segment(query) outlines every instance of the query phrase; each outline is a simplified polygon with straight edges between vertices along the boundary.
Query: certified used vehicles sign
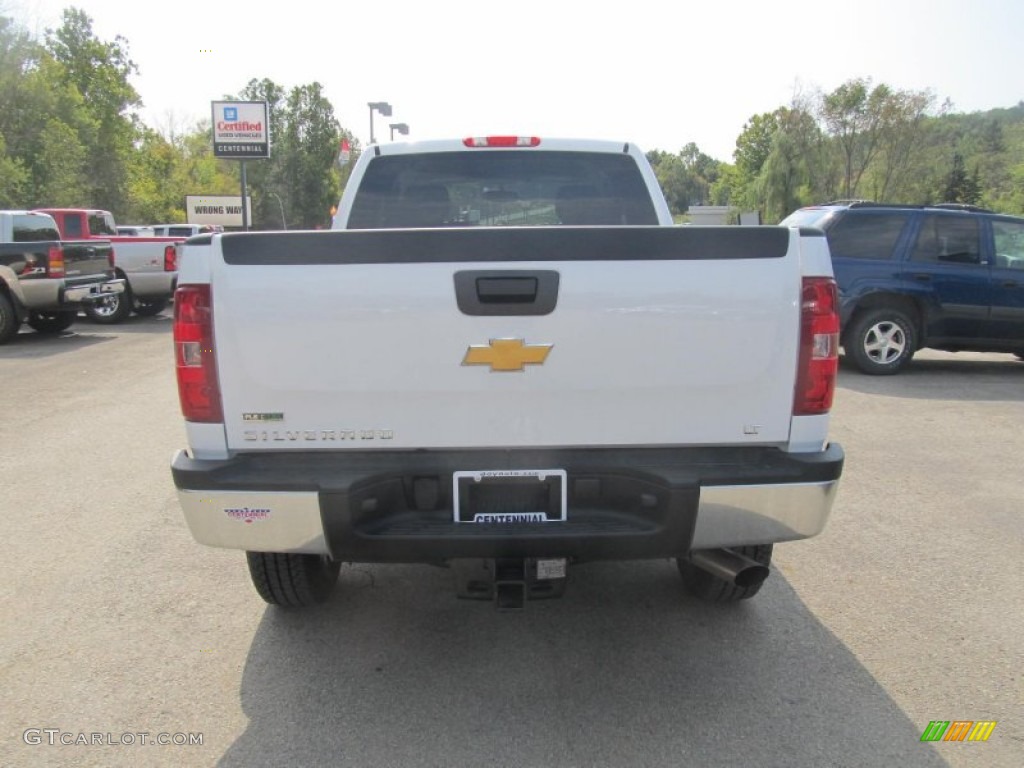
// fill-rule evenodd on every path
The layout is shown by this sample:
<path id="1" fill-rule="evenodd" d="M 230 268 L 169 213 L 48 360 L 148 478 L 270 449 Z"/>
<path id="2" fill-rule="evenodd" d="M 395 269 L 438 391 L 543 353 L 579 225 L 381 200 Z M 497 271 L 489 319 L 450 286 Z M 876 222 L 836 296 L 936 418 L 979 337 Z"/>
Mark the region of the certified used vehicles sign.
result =
<path id="1" fill-rule="evenodd" d="M 269 112 L 267 102 L 216 101 L 212 103 L 213 147 L 215 157 L 244 159 L 249 158 L 269 158 Z"/>

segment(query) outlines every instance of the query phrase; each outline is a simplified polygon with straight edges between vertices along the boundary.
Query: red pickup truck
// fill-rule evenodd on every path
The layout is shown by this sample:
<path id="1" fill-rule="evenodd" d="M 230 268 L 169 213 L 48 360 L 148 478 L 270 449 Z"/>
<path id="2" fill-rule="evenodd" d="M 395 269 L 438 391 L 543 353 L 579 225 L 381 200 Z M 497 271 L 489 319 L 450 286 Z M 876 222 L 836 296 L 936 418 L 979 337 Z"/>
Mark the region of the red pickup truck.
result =
<path id="1" fill-rule="evenodd" d="M 184 237 L 135 237 L 118 235 L 114 219 L 110 212 L 90 209 L 36 209 L 55 218 L 63 239 L 80 240 L 109 240 L 114 247 L 114 260 L 117 277 L 126 280 L 125 291 L 86 307 L 85 312 L 94 321 L 102 323 L 117 323 L 129 316 L 132 311 L 143 316 L 155 315 L 165 308 L 173 296 L 177 280 L 177 245 L 185 241 Z"/>

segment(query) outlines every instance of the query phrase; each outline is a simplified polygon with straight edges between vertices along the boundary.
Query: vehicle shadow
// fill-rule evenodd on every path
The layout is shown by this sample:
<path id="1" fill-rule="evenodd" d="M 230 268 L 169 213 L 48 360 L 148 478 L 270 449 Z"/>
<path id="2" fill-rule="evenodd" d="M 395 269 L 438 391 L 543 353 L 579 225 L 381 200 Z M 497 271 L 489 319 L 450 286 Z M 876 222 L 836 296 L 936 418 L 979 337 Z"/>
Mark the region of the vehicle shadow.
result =
<path id="1" fill-rule="evenodd" d="M 218 762 L 222 766 L 336 765 L 467 766 L 619 766 L 744 765 L 775 766 L 948 765 L 931 745 L 919 742 L 926 723 L 912 722 L 844 645 L 809 612 L 788 582 L 777 571 L 753 602 L 711 607 L 685 596 L 673 563 L 659 561 L 580 565 L 564 599 L 529 603 L 523 613 L 498 613 L 490 604 L 456 600 L 447 571 L 427 566 L 345 566 L 337 597 L 322 608 L 307 612 L 267 610 L 252 641 L 239 692 L 248 727 Z"/>
<path id="2" fill-rule="evenodd" d="M 97 332 L 113 334 L 160 333 L 171 333 L 173 326 L 173 318 L 170 313 L 174 310 L 167 310 L 155 316 L 147 317 L 132 315 L 119 323 L 113 324 L 96 323 L 84 317 L 78 319 L 73 327 L 84 331 L 91 329 Z"/>
<path id="3" fill-rule="evenodd" d="M 873 376 L 862 373 L 846 358 L 840 357 L 839 387 L 867 394 L 924 400 L 935 399 L 960 399 L 968 401 L 1024 401 L 1024 364 L 1011 355 L 971 353 L 944 353 L 927 350 L 919 353 L 900 374 L 889 376 Z"/>
<path id="4" fill-rule="evenodd" d="M 77 324 L 66 331 L 56 334 L 39 333 L 29 328 L 23 329 L 0 348 L 0 358 L 14 359 L 21 358 L 38 358 L 54 356 L 112 340 L 113 335 L 100 335 L 87 332 L 83 333 Z"/>

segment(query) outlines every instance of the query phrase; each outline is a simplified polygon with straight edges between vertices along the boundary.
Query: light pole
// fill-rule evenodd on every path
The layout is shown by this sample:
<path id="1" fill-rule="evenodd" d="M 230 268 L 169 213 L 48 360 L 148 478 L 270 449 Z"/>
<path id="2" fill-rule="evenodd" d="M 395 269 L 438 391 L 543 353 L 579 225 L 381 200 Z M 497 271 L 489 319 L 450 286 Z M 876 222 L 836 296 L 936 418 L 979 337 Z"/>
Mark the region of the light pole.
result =
<path id="1" fill-rule="evenodd" d="M 370 110 L 370 144 L 375 143 L 373 124 L 373 115 L 375 110 L 383 116 L 388 117 L 392 116 L 392 108 L 390 104 L 386 102 L 369 102 L 368 106 Z"/>
<path id="2" fill-rule="evenodd" d="M 405 123 L 392 123 L 389 125 L 391 132 L 391 141 L 394 141 L 394 136 L 396 129 L 400 135 L 409 135 L 409 126 Z"/>
<path id="3" fill-rule="evenodd" d="M 282 219 L 282 223 L 283 229 L 287 230 L 287 227 L 283 205 L 281 198 L 276 192 L 271 191 L 268 193 L 276 198 L 279 204 Z"/>

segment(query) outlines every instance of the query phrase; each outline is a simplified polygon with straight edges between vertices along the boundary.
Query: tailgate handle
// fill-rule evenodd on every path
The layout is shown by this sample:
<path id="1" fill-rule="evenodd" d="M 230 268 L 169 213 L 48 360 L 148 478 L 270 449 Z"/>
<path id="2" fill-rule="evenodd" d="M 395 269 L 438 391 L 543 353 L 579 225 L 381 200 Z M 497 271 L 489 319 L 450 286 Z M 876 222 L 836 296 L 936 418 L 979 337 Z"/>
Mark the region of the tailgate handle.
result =
<path id="1" fill-rule="evenodd" d="M 539 280 L 535 277 L 516 277 L 478 277 L 476 281 L 477 296 L 482 304 L 516 303 L 533 303 L 536 299 Z"/>
<path id="2" fill-rule="evenodd" d="M 559 280 L 559 272 L 552 270 L 466 270 L 455 273 L 454 278 L 457 303 L 461 313 L 474 316 L 546 315 L 553 311 L 557 303 Z"/>

